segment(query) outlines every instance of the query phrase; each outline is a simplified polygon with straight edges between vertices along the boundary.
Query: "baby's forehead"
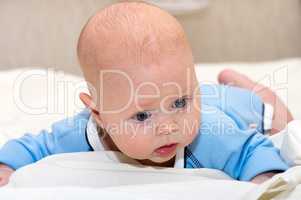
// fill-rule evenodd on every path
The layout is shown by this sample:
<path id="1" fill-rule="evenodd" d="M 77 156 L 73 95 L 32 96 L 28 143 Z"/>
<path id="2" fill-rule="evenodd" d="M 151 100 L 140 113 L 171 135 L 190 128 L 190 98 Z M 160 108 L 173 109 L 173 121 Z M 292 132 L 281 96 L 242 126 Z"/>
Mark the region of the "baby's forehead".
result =
<path id="1" fill-rule="evenodd" d="M 134 110 L 151 110 L 161 108 L 162 106 L 169 105 L 174 101 L 184 96 L 192 96 L 193 90 L 189 87 L 185 81 L 175 79 L 175 80 L 164 81 L 159 79 L 146 81 L 134 81 L 130 78 L 123 74 L 117 74 L 118 78 L 113 78 L 108 81 L 108 79 L 103 80 L 106 81 L 100 89 L 99 92 L 101 108 L 100 110 L 113 111 L 110 114 L 117 112 L 116 114 L 126 113 L 131 112 Z"/>
<path id="2" fill-rule="evenodd" d="M 119 70 L 110 71 L 101 78 L 100 86 L 99 91 L 100 102 L 102 102 L 103 107 L 115 109 L 129 104 L 129 106 L 141 106 L 141 105 L 154 103 L 160 104 L 162 100 L 167 101 L 186 95 L 191 95 L 193 92 L 193 86 L 192 79 L 186 79 L 184 73 L 177 72 L 175 73 L 164 73 L 157 75 L 158 71 L 152 74 L 151 72 L 147 73 L 136 72 L 129 74 L 123 71 Z"/>
<path id="3" fill-rule="evenodd" d="M 105 86 L 109 88 L 125 88 L 125 87 L 138 90 L 148 89 L 159 90 L 163 90 L 166 88 L 176 88 L 181 89 L 185 88 L 190 84 L 189 81 L 194 72 L 192 67 L 176 66 L 177 62 L 172 63 L 161 66 L 156 64 L 148 66 L 126 66 L 104 69 L 100 70 L 99 79 L 101 86 Z"/>
<path id="4" fill-rule="evenodd" d="M 194 91 L 194 83 L 192 67 L 174 67 L 163 65 L 165 66 L 140 66 L 121 68 L 111 68 L 101 71 L 102 75 L 99 79 L 99 88 L 98 95 L 100 99 L 99 103 L 101 112 L 105 110 L 118 114 L 124 113 L 126 115 L 134 110 L 151 110 L 161 108 L 162 105 L 167 106 L 171 104 L 177 99 L 184 96 L 192 96 Z"/>

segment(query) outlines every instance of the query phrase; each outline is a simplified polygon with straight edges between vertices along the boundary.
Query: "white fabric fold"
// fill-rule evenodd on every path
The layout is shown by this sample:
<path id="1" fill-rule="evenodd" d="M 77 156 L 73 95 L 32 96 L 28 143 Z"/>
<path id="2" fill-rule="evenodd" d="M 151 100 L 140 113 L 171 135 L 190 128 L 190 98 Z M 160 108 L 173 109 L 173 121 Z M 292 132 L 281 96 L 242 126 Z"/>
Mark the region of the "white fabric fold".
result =
<path id="1" fill-rule="evenodd" d="M 282 144 L 280 149 L 280 153 L 283 158 L 288 164 L 292 166 L 301 165 L 301 120 L 292 120 L 287 126 L 287 132 L 282 133 L 283 135 L 283 139 Z"/>

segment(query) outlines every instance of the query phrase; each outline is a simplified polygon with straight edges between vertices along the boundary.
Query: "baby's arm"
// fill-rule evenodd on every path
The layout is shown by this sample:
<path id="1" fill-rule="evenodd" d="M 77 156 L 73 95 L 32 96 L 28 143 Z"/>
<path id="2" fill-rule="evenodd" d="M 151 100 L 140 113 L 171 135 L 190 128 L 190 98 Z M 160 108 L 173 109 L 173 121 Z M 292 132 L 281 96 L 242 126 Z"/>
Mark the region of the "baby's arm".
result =
<path id="1" fill-rule="evenodd" d="M 288 123 L 293 120 L 293 116 L 287 107 L 279 97 L 271 89 L 261 84 L 255 82 L 250 79 L 246 75 L 239 73 L 236 71 L 228 69 L 221 71 L 218 77 L 218 81 L 222 84 L 234 86 L 246 89 L 255 93 L 259 96 L 260 96 L 263 102 L 266 103 L 270 104 L 274 109 L 272 119 L 271 134 L 273 134 L 277 133 L 285 128 Z"/>
<path id="2" fill-rule="evenodd" d="M 92 150 L 86 138 L 86 127 L 89 116 L 89 112 L 85 111 L 72 118 L 67 119 L 54 123 L 51 127 L 50 131 L 43 130 L 37 135 L 27 134 L 22 137 L 18 139 L 14 139 L 7 142 L 0 150 L 0 184 L 5 182 L 12 172 L 17 169 L 24 166 L 35 162 L 47 156 L 60 153 L 88 151 Z"/>

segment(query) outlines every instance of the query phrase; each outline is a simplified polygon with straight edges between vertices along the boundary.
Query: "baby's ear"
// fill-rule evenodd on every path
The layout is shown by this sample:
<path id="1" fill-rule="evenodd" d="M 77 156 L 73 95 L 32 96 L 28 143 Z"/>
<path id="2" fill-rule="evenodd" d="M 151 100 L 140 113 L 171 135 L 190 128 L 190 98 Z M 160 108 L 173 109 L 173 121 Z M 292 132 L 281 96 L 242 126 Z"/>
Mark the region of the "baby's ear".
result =
<path id="1" fill-rule="evenodd" d="M 93 102 L 92 98 L 89 94 L 82 92 L 79 95 L 79 97 L 85 106 L 90 109 L 92 113 L 96 113 L 98 115 L 99 113 L 97 109 L 97 107 L 95 103 Z"/>
<path id="2" fill-rule="evenodd" d="M 91 96 L 88 94 L 82 92 L 79 96 L 84 105 L 91 110 L 91 114 L 94 119 L 97 123 L 98 125 L 102 126 L 102 124 L 103 124 L 101 119 L 99 115 L 99 110 L 98 112 L 96 104 L 93 101 Z"/>

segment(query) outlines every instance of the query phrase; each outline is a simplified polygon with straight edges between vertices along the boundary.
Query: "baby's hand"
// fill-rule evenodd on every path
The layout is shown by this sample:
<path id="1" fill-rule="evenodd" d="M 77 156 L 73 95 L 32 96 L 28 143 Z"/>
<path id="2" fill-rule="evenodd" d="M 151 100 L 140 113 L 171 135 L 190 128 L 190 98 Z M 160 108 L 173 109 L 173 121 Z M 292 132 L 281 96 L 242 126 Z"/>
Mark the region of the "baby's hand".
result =
<path id="1" fill-rule="evenodd" d="M 14 173 L 14 171 L 16 171 L 11 168 L 3 164 L 0 164 L 0 187 L 6 185 L 9 181 L 9 179 L 12 173 Z"/>
<path id="2" fill-rule="evenodd" d="M 273 177 L 273 176 L 277 174 L 278 173 L 272 172 L 269 172 L 265 173 L 258 175 L 251 180 L 252 183 L 260 184 L 268 180 Z"/>

